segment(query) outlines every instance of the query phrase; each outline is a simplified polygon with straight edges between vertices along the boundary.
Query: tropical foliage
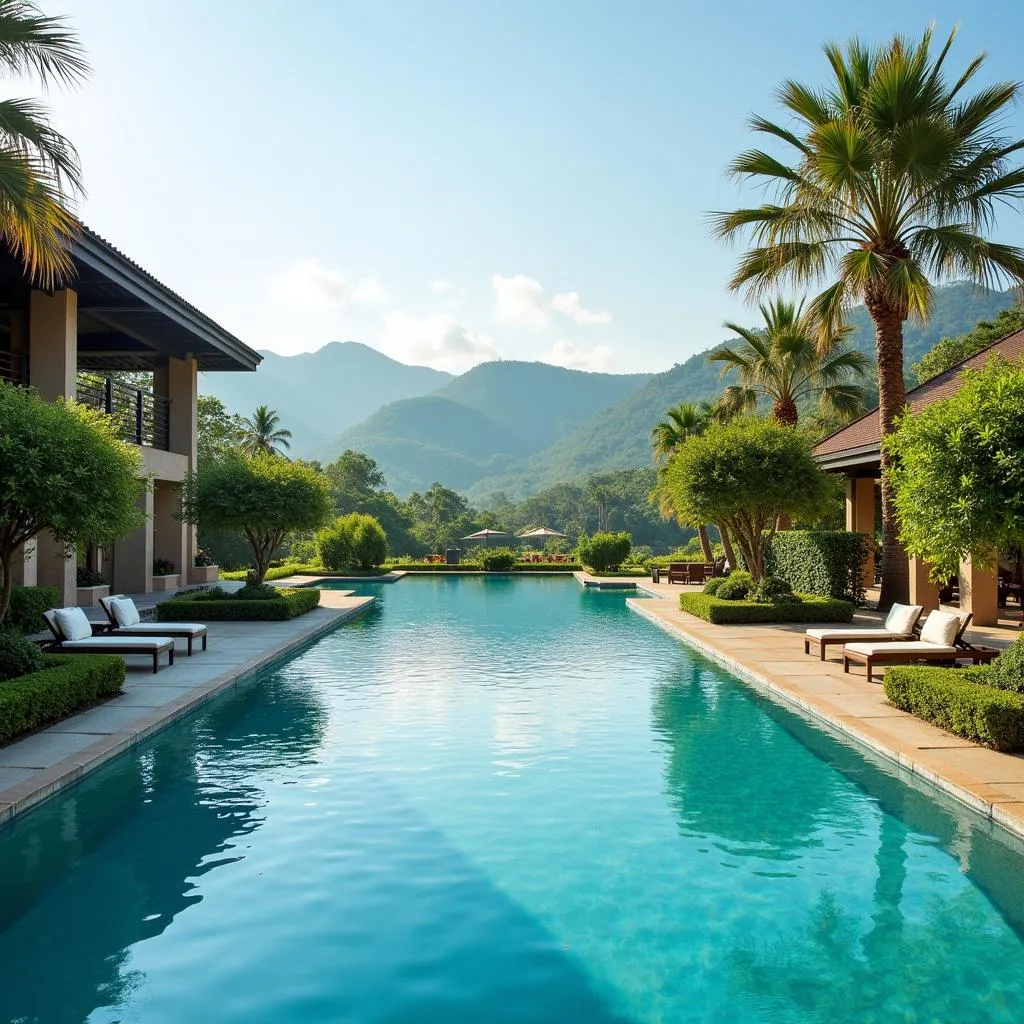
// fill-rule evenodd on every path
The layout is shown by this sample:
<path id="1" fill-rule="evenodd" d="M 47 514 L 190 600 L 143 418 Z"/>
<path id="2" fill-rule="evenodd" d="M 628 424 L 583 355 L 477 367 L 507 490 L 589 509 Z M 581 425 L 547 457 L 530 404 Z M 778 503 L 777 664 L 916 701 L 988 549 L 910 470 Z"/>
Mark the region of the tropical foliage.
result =
<path id="1" fill-rule="evenodd" d="M 962 72 L 949 76 L 946 65 L 955 33 L 935 53 L 930 30 L 917 42 L 898 36 L 876 49 L 857 41 L 824 47 L 833 78 L 825 89 L 785 81 L 779 92 L 790 126 L 755 116 L 750 127 L 787 151 L 788 160 L 756 148 L 743 153 L 731 163 L 732 174 L 775 192 L 770 202 L 717 215 L 717 231 L 723 238 L 748 237 L 751 241 L 731 284 L 757 297 L 788 283 L 799 288 L 827 284 L 808 309 L 826 330 L 839 326 L 850 303 L 863 300 L 875 325 L 882 435 L 890 434 L 904 404 L 903 323 L 911 316 L 927 318 L 933 305 L 935 280 L 966 279 L 988 283 L 1024 281 L 1024 250 L 990 239 L 998 203 L 1018 203 L 1024 194 L 1024 168 L 1016 161 L 1024 144 L 1000 132 L 1023 87 L 1016 82 L 994 83 L 969 96 L 965 90 L 983 66 L 983 57 L 974 58 Z M 884 577 L 880 604 L 905 599 L 908 587 L 906 560 L 900 551 L 894 494 L 886 476 L 882 489 Z"/>
<path id="2" fill-rule="evenodd" d="M 267 453 L 283 453 L 289 449 L 292 435 L 290 430 L 282 428 L 279 415 L 264 404 L 258 406 L 252 416 L 242 420 L 243 435 L 241 439 L 241 446 L 248 454 Z"/>

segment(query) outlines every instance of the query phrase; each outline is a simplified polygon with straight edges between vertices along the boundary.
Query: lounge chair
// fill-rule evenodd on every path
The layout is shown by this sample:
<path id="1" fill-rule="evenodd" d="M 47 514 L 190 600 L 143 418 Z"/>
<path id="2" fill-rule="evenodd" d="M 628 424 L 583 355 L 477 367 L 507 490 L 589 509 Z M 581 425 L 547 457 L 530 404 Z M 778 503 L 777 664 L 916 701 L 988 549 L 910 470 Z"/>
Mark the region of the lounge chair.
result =
<path id="1" fill-rule="evenodd" d="M 885 642 L 908 641 L 914 639 L 914 630 L 923 610 L 922 606 L 913 605 L 893 604 L 883 626 L 871 628 L 811 628 L 806 631 L 804 637 L 805 654 L 810 654 L 811 646 L 817 645 L 821 661 L 826 660 L 826 648 L 831 645 L 865 642 Z"/>
<path id="2" fill-rule="evenodd" d="M 174 666 L 174 638 L 165 635 L 129 637 L 114 636 L 104 633 L 94 635 L 94 627 L 80 608 L 50 609 L 42 614 L 55 640 L 45 646 L 47 653 L 68 654 L 93 654 L 150 655 L 152 659 L 154 673 L 158 672 L 160 656 L 166 652 L 168 656 L 168 666 Z M 107 627 L 100 625 L 101 630 Z"/>
<path id="3" fill-rule="evenodd" d="M 173 622 L 141 622 L 138 610 L 131 598 L 121 594 L 101 598 L 100 603 L 110 622 L 109 634 L 116 636 L 166 636 L 185 639 L 187 643 L 187 655 L 192 656 L 194 641 L 201 639 L 203 652 L 207 649 L 207 628 L 204 624 Z"/>
<path id="4" fill-rule="evenodd" d="M 902 642 L 859 643 L 847 644 L 843 650 L 844 672 L 849 672 L 850 663 L 864 664 L 869 681 L 875 664 L 887 665 L 916 662 L 954 662 L 958 660 L 969 660 L 976 664 L 988 663 L 999 652 L 992 648 L 973 646 L 963 641 L 963 635 L 971 619 L 971 613 L 962 619 L 956 615 L 932 610 L 922 626 L 919 640 Z"/>

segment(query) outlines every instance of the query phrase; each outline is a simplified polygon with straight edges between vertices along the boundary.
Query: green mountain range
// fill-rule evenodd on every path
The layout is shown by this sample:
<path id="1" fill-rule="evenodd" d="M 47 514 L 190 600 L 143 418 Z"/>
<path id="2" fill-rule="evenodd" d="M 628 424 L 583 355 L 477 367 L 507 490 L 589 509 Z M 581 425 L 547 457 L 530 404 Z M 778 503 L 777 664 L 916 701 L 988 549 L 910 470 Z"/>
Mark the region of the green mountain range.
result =
<path id="1" fill-rule="evenodd" d="M 333 343 L 314 353 L 288 357 L 267 353 L 257 374 L 205 374 L 200 390 L 222 397 L 230 411 L 247 414 L 264 402 L 275 408 L 293 435 L 292 454 L 329 463 L 346 448 L 364 451 L 378 461 L 391 489 L 402 496 L 436 481 L 466 493 L 477 503 L 492 504 L 498 495 L 516 499 L 593 472 L 650 465 L 649 429 L 677 402 L 716 398 L 722 386 L 718 367 L 707 362 L 708 349 L 658 375 L 589 373 L 539 363 L 500 361 L 484 363 L 457 377 L 431 369 L 401 364 L 362 344 Z M 956 283 L 937 290 L 933 315 L 927 324 L 909 322 L 905 327 L 905 363 L 908 369 L 940 339 L 961 334 L 1013 304 L 1013 295 Z M 856 307 L 850 314 L 855 347 L 874 355 L 874 328 L 864 307 Z"/>

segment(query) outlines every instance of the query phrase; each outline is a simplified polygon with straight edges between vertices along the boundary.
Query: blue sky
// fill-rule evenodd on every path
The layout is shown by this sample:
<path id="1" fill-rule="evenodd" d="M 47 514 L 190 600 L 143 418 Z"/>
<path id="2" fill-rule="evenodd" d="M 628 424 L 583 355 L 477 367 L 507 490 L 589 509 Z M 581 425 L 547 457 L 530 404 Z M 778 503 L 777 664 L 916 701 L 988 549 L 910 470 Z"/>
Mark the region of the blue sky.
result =
<path id="1" fill-rule="evenodd" d="M 539 359 L 593 369 L 660 371 L 723 338 L 721 320 L 756 318 L 726 287 L 736 253 L 709 238 L 705 213 L 739 204 L 744 193 L 723 174 L 729 159 L 752 142 L 744 121 L 751 112 L 775 114 L 774 89 L 787 76 L 814 82 L 826 77 L 821 42 L 855 35 L 879 41 L 895 31 L 921 32 L 932 20 L 943 33 L 959 21 L 956 68 L 982 49 L 990 53 L 983 80 L 1023 77 L 1024 4 L 957 5 L 941 0 L 761 3 L 607 2 L 603 0 L 471 0 L 334 2 L 247 0 L 44 0 L 47 12 L 69 14 L 91 56 L 94 77 L 78 94 L 51 96 L 56 124 L 79 146 L 89 194 L 81 209 L 87 223 L 250 344 L 286 353 L 312 350 L 331 340 L 362 340 L 399 359 L 459 371 L 486 357 Z M 1007 212 L 1000 232 L 1020 242 L 1022 219 Z M 1007 130 L 1024 133 L 1019 110 Z"/>

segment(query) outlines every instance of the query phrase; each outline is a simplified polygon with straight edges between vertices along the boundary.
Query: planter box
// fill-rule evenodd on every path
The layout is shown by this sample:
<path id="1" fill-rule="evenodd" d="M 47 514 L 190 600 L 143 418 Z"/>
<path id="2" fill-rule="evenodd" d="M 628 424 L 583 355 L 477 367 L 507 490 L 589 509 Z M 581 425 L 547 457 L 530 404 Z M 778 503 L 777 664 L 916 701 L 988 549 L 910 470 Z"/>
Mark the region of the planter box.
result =
<path id="1" fill-rule="evenodd" d="M 95 607 L 99 605 L 99 599 L 110 595 L 110 585 L 100 585 L 99 586 L 83 587 L 77 587 L 76 603 L 80 607 Z"/>
<path id="2" fill-rule="evenodd" d="M 217 583 L 219 576 L 219 566 L 214 565 L 208 566 L 195 566 L 191 569 L 190 576 L 190 582 L 194 584 L 198 584 Z"/>
<path id="3" fill-rule="evenodd" d="M 177 590 L 180 585 L 180 574 L 175 573 L 167 575 L 153 577 L 153 592 L 164 592 Z"/>

